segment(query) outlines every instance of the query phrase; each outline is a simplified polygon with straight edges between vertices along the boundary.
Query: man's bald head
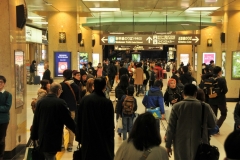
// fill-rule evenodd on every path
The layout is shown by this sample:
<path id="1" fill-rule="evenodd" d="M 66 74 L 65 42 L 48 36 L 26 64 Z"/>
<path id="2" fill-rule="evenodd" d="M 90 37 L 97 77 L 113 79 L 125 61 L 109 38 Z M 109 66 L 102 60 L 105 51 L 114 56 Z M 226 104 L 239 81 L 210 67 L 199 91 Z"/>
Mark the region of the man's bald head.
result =
<path id="1" fill-rule="evenodd" d="M 62 92 L 62 88 L 60 84 L 55 82 L 53 82 L 50 86 L 50 93 L 52 93 L 58 95 L 61 90 Z"/>

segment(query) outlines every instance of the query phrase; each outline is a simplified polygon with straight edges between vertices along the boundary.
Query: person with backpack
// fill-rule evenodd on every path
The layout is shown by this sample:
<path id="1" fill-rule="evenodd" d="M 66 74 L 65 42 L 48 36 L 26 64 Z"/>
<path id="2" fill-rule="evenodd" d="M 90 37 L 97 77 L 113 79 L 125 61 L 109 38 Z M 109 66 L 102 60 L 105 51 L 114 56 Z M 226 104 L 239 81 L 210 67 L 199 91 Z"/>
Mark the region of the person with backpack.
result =
<path id="1" fill-rule="evenodd" d="M 170 103 L 172 105 L 182 100 L 183 98 L 182 94 L 182 90 L 178 87 L 175 79 L 171 78 L 168 81 L 168 86 L 164 95 L 164 101 L 166 106 L 169 106 Z"/>
<path id="2" fill-rule="evenodd" d="M 163 86 L 163 84 L 162 80 L 156 80 L 153 85 L 148 92 L 147 91 L 142 101 L 142 103 L 145 107 L 146 109 L 149 108 L 155 108 L 159 107 L 161 115 L 161 119 L 165 119 L 165 115 L 164 104 L 163 94 L 161 90 Z M 160 128 L 159 119 L 156 119 L 156 123 L 158 130 L 159 132 L 160 130 Z"/>
<path id="3" fill-rule="evenodd" d="M 193 78 L 189 72 L 188 67 L 189 66 L 184 66 L 182 67 L 183 73 L 184 74 L 180 75 L 181 84 L 182 83 L 184 85 L 188 83 L 188 84 L 192 84 L 192 81 L 196 81 L 195 78 Z"/>
<path id="4" fill-rule="evenodd" d="M 117 113 L 121 118 L 122 116 L 123 130 L 122 128 L 123 136 L 123 140 L 126 140 L 127 138 L 127 130 L 130 134 L 133 124 L 133 118 L 135 114 L 134 114 L 137 109 L 138 108 L 136 99 L 134 97 L 134 87 L 135 86 L 131 85 L 127 88 L 127 95 L 123 95 L 120 101 L 118 101 L 117 106 Z"/>
<path id="5" fill-rule="evenodd" d="M 227 116 L 226 96 L 226 94 L 228 91 L 226 80 L 223 76 L 222 78 L 222 71 L 221 67 L 217 66 L 215 66 L 213 70 L 213 77 L 208 78 L 211 80 L 212 86 L 209 86 L 208 92 L 208 96 L 209 98 L 208 102 L 216 116 L 217 118 L 218 108 L 220 111 L 221 115 L 217 122 L 218 127 L 220 128 L 222 125 Z"/>

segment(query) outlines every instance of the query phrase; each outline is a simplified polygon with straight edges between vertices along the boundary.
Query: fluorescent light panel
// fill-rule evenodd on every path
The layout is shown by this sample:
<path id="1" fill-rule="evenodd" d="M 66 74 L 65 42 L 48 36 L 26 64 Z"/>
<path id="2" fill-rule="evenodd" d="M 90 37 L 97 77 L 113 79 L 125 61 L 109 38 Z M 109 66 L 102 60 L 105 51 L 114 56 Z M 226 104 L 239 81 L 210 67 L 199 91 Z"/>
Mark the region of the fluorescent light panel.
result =
<path id="1" fill-rule="evenodd" d="M 110 32 L 110 34 L 125 34 L 122 32 Z"/>
<path id="2" fill-rule="evenodd" d="M 218 9 L 221 7 L 191 7 L 186 10 L 187 11 L 213 11 Z"/>
<path id="3" fill-rule="evenodd" d="M 48 22 L 34 22 L 32 23 L 39 24 L 48 24 Z"/>
<path id="4" fill-rule="evenodd" d="M 88 8 L 92 11 L 120 11 L 120 8 Z"/>
<path id="5" fill-rule="evenodd" d="M 28 16 L 28 19 L 45 19 L 43 17 L 37 16 Z"/>

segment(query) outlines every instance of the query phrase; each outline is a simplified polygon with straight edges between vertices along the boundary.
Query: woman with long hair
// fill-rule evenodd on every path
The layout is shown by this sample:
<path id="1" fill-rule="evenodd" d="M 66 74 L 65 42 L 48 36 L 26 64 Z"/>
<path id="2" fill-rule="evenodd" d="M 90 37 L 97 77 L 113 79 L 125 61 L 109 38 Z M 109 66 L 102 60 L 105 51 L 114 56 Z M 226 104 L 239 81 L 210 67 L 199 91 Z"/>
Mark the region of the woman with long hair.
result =
<path id="1" fill-rule="evenodd" d="M 161 138 L 156 126 L 156 121 L 152 114 L 148 112 L 141 114 L 136 120 L 134 124 L 128 140 L 123 142 L 119 148 L 115 156 L 114 160 L 127 159 L 131 160 L 134 159 L 139 159 L 143 158 L 149 160 L 167 160 L 169 159 L 166 151 L 162 146 L 160 146 L 161 142 Z"/>
<path id="2" fill-rule="evenodd" d="M 94 89 L 94 79 L 93 78 L 89 78 L 86 83 L 86 91 L 85 96 L 86 96 L 92 93 Z"/>

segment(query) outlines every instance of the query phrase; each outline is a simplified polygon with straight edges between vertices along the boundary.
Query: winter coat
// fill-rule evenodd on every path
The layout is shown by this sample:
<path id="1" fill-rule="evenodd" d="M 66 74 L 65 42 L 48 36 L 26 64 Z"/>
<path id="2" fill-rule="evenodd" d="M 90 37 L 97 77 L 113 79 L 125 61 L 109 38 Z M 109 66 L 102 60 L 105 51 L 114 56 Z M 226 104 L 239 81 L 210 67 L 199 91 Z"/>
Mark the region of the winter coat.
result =
<path id="1" fill-rule="evenodd" d="M 60 84 L 62 87 L 63 92 L 61 94 L 59 98 L 60 98 L 66 101 L 67 105 L 68 106 L 70 111 L 76 111 L 77 107 L 77 102 L 79 102 L 79 88 L 76 83 L 75 84 L 73 80 L 69 80 L 65 81 L 60 83 Z M 71 87 L 73 91 L 73 92 L 72 92 L 68 85 L 66 84 L 65 83 L 65 82 L 69 84 Z M 74 92 L 75 96 L 75 98 L 73 94 L 73 93 Z"/>
<path id="2" fill-rule="evenodd" d="M 221 77 L 217 79 L 218 83 L 218 85 L 221 91 L 216 98 L 209 98 L 208 100 L 208 104 L 213 105 L 226 105 L 226 94 L 228 91 L 226 80 L 224 77 Z M 213 75 L 214 78 L 218 77 L 216 76 L 218 75 Z"/>
<path id="3" fill-rule="evenodd" d="M 151 108 L 151 107 L 155 108 L 156 107 L 160 107 L 160 110 L 161 114 L 165 114 L 164 105 L 163 93 L 162 92 L 159 87 L 156 87 L 154 86 L 150 88 L 150 89 L 144 97 L 142 101 L 142 104 L 147 108 Z"/>
<path id="4" fill-rule="evenodd" d="M 76 140 L 82 144 L 82 160 L 94 160 L 98 159 L 109 160 L 113 160 L 114 156 L 114 117 L 113 106 L 112 101 L 106 98 L 103 92 L 99 92 L 94 91 L 93 93 L 83 98 L 80 104 L 78 112 L 77 127 Z"/>
<path id="5" fill-rule="evenodd" d="M 0 94 L 0 124 L 7 123 L 8 123 L 10 119 L 10 115 L 9 114 L 12 103 L 12 94 L 6 91 L 2 91 L 4 92 Z"/>
<path id="6" fill-rule="evenodd" d="M 38 101 L 34 116 L 34 118 L 31 133 L 31 139 L 34 140 L 39 140 L 39 146 L 40 151 L 45 152 L 56 152 L 61 151 L 62 139 L 64 125 L 75 133 L 75 123 L 73 119 L 72 119 L 66 103 L 64 100 L 60 99 L 54 94 L 48 94 L 47 96 Z"/>
<path id="7" fill-rule="evenodd" d="M 116 156 L 115 155 L 114 160 L 136 160 L 140 159 L 145 151 L 143 151 L 137 150 L 133 144 L 133 142 L 127 142 L 127 140 L 123 142 L 117 151 Z M 167 154 L 166 149 L 161 146 L 153 146 L 155 147 L 151 147 L 151 152 L 146 159 L 147 160 L 167 160 L 169 159 Z"/>
<path id="8" fill-rule="evenodd" d="M 181 75 L 180 76 L 181 83 L 184 85 L 188 83 L 191 84 L 192 84 L 192 81 L 196 81 L 191 75 L 189 72 L 187 73 L 185 73 Z"/>
<path id="9" fill-rule="evenodd" d="M 169 102 L 172 106 L 173 104 L 171 102 L 172 100 L 177 99 L 177 102 L 176 103 L 182 100 L 183 99 L 182 94 L 183 89 L 182 91 L 179 87 L 177 87 L 173 89 L 169 87 L 168 86 L 164 95 L 164 101 L 166 106 L 169 106 Z"/>
<path id="10" fill-rule="evenodd" d="M 143 76 L 143 69 L 141 67 L 137 67 L 139 68 L 135 68 L 137 69 L 133 72 L 135 72 L 134 84 L 137 85 L 142 85 L 143 83 L 143 79 L 144 81 Z"/>
<path id="11" fill-rule="evenodd" d="M 50 81 L 51 77 L 50 79 L 51 73 L 49 69 L 46 69 L 43 74 L 42 80 L 43 79 L 45 79 Z"/>
<path id="12" fill-rule="evenodd" d="M 201 102 L 196 99 L 192 97 L 188 97 L 184 99 L 184 100 L 173 105 L 169 120 L 168 127 L 166 133 L 166 148 L 171 148 L 172 144 L 174 148 L 174 159 L 179 160 L 194 160 L 195 158 L 196 152 L 201 140 L 201 131 L 202 107 Z M 204 103 L 205 107 L 204 112 L 204 122 L 203 139 L 203 143 L 208 143 L 208 128 L 215 128 L 217 119 L 210 106 L 206 103 Z"/>

